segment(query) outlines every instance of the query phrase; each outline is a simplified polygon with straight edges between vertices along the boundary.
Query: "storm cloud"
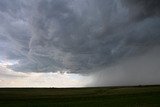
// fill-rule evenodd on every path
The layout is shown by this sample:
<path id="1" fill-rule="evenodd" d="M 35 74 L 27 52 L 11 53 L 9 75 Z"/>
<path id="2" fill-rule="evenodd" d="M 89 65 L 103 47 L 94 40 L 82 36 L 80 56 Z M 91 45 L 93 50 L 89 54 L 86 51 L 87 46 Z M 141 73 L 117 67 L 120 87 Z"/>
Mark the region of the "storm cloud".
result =
<path id="1" fill-rule="evenodd" d="M 12 69 L 16 71 L 31 72 L 49 72 L 66 71 L 72 73 L 95 75 L 103 74 L 106 78 L 110 71 L 108 69 L 115 67 L 116 70 L 112 71 L 113 74 L 123 75 L 124 80 L 128 80 L 131 74 L 135 75 L 138 73 L 143 74 L 142 80 L 146 80 L 151 71 L 152 66 L 157 67 L 153 74 L 155 74 L 157 78 L 160 77 L 159 70 L 159 63 L 160 55 L 154 56 L 155 51 L 152 52 L 153 49 L 159 50 L 160 42 L 160 1 L 156 0 L 84 0 L 14 0 L 16 1 L 8 0 L 1 0 L 0 3 L 0 49 L 4 51 L 0 51 L 1 61 L 4 57 L 8 60 L 16 60 L 20 63 L 9 66 Z M 145 60 L 141 60 L 139 64 L 143 63 L 143 69 L 139 69 L 140 67 L 134 70 L 136 62 L 137 64 L 141 58 Z M 100 81 L 99 85 L 108 85 L 103 83 L 110 80 L 104 79 Z M 125 66 L 125 69 L 116 69 L 117 66 Z M 132 79 L 127 84 L 134 82 L 136 80 Z M 98 81 L 98 75 L 93 77 Z M 111 75 L 112 78 L 118 78 L 117 76 Z M 152 60 L 153 64 L 149 64 Z M 153 79 L 153 81 L 157 81 L 157 79 Z M 146 55 L 146 57 L 142 56 Z M 154 60 L 158 59 L 158 61 Z"/>

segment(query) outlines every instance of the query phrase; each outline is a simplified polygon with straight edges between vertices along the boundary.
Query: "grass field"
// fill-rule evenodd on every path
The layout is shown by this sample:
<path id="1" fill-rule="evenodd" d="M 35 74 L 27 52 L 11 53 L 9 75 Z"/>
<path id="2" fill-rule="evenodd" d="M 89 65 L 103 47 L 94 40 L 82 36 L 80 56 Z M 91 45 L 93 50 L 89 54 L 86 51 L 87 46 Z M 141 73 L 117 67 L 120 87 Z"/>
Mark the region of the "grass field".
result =
<path id="1" fill-rule="evenodd" d="M 141 86 L 137 87 L 111 87 L 91 88 L 1 88 L 0 91 L 0 107 L 160 107 L 160 86 Z"/>

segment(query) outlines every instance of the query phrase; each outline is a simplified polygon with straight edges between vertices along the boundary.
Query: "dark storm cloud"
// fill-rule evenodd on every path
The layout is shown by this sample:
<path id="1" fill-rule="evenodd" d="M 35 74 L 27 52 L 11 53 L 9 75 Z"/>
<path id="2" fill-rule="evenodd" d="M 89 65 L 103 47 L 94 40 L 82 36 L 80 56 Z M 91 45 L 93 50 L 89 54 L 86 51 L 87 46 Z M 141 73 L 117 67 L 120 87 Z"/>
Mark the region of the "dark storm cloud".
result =
<path id="1" fill-rule="evenodd" d="M 31 35 L 29 33 L 28 24 L 26 21 L 26 17 L 24 13 L 25 9 L 24 3 L 21 1 L 17 0 L 11 1 L 13 0 L 1 0 L 0 3 L 0 24 L 1 22 L 0 29 L 0 42 L 1 46 L 0 47 L 1 52 L 0 53 L 3 58 L 19 60 L 19 59 L 23 59 L 23 57 L 27 55 L 27 51 L 29 51 L 29 46 L 28 48 L 29 40 L 29 39 Z M 22 9 L 23 6 L 23 11 Z"/>
<path id="2" fill-rule="evenodd" d="M 40 0 L 36 1 L 30 0 L 26 1 L 22 0 L 13 1 L 9 0 L 2 0 L 0 3 L 0 18 L 1 23 L 0 27 L 2 42 L 6 45 L 0 47 L 1 48 L 6 51 L 8 59 L 14 58 L 15 60 L 19 60 L 19 64 L 11 66 L 12 69 L 20 71 L 45 72 L 53 72 L 66 70 L 74 73 L 78 73 L 82 74 L 100 72 L 98 71 L 108 72 L 105 68 L 117 66 L 118 62 L 124 59 L 129 59 L 132 57 L 138 57 L 146 53 L 150 52 L 152 48 L 160 46 L 160 25 L 159 8 L 160 2 L 157 0 L 96 0 Z M 125 69 L 126 73 L 129 69 Z"/>
<path id="3" fill-rule="evenodd" d="M 107 0 L 95 0 L 91 1 L 87 0 L 80 1 L 74 0 L 57 0 L 55 1 L 40 1 L 37 5 L 33 18 L 31 22 L 33 35 L 30 42 L 30 49 L 29 56 L 35 61 L 50 68 L 51 67 L 59 69 L 67 69 L 73 72 L 86 73 L 90 72 L 94 72 L 96 68 L 100 68 L 106 66 L 110 66 L 125 57 L 129 57 L 138 55 L 142 54 L 146 52 L 151 48 L 160 44 L 160 33 L 159 29 L 160 25 L 160 19 L 158 15 L 159 9 L 157 1 L 148 3 L 148 1 L 139 1 L 135 2 L 131 1 Z M 156 6 L 153 4 L 157 4 Z"/>
<path id="4" fill-rule="evenodd" d="M 121 0 L 125 2 L 124 3 L 129 9 L 131 13 L 131 16 L 133 20 L 142 20 L 148 17 L 156 16 L 160 16 L 160 1 L 158 0 L 139 0 L 141 1 L 137 0 Z"/>

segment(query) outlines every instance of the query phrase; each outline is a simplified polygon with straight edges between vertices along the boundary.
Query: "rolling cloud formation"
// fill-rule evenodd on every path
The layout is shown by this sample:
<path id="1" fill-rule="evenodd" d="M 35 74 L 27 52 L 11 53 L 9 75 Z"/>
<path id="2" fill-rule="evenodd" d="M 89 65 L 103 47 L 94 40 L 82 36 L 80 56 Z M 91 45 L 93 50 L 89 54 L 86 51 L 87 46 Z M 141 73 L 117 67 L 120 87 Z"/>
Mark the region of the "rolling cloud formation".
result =
<path id="1" fill-rule="evenodd" d="M 124 67 L 125 69 L 114 70 L 113 74 L 123 75 L 124 80 L 121 78 L 117 80 L 113 80 L 113 82 L 121 80 L 124 81 L 129 79 L 128 75 L 140 72 L 140 75 L 150 75 L 151 68 L 155 67 L 154 73 L 158 79 L 160 77 L 159 70 L 160 55 L 156 54 L 160 48 L 160 0 L 26 0 L 0 0 L 0 51 L 0 59 L 3 60 L 5 59 L 18 61 L 20 62 L 9 67 L 17 71 L 30 72 L 47 72 L 68 71 L 72 73 L 87 74 L 94 74 L 98 75 L 100 73 L 107 75 L 111 71 L 110 68 Z M 137 62 L 141 62 L 143 69 L 139 69 Z M 106 81 L 105 76 L 99 85 L 107 85 L 105 84 L 100 84 Z M 119 78 L 113 75 L 110 75 L 112 77 Z M 150 64 L 152 60 L 154 64 Z M 143 77 L 147 80 L 148 78 Z"/>

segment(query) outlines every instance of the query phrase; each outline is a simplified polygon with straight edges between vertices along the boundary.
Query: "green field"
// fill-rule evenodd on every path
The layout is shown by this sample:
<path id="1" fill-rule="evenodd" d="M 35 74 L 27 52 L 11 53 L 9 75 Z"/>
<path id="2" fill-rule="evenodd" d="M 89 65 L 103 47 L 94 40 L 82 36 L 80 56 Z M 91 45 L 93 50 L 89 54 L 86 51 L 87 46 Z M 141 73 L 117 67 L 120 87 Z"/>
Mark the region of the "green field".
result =
<path id="1" fill-rule="evenodd" d="M 160 107 L 160 86 L 139 86 L 135 87 L 111 87 L 91 88 L 1 88 L 0 91 L 0 107 Z"/>

